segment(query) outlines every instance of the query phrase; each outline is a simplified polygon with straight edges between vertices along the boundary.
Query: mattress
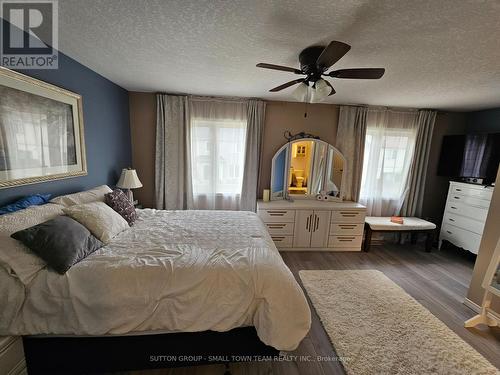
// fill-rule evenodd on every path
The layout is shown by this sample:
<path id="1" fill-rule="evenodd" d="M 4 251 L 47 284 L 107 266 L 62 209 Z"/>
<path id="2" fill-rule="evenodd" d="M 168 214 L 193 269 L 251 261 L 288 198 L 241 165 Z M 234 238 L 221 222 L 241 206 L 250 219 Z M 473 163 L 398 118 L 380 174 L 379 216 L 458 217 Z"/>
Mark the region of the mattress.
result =
<path id="1" fill-rule="evenodd" d="M 0 274 L 0 299 L 3 309 L 0 324 L 0 335 L 115 335 L 160 332 L 193 332 L 211 330 L 223 332 L 239 326 L 254 326 L 261 341 L 279 350 L 294 350 L 309 330 L 311 321 L 309 308 L 302 290 L 282 259 L 262 222 L 254 213 L 229 211 L 170 211 L 147 209 L 138 211 L 139 217 L 134 226 L 118 235 L 110 243 L 71 268 L 64 276 L 44 268 L 25 286 L 3 270 Z"/>

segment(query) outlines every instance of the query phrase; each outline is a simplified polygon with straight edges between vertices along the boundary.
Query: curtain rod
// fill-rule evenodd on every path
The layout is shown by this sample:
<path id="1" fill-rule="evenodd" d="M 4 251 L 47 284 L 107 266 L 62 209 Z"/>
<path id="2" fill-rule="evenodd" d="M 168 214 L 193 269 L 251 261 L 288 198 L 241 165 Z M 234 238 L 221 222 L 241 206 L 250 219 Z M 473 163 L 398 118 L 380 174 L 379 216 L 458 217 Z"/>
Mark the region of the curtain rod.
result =
<path id="1" fill-rule="evenodd" d="M 248 97 L 226 96 L 222 96 L 198 95 L 182 93 L 155 92 L 157 93 L 154 94 L 170 95 L 177 96 L 186 96 L 194 100 L 198 100 L 202 101 L 204 100 L 208 101 L 212 100 L 229 101 L 238 101 L 242 102 L 250 100 L 260 100 L 265 101 L 264 99 L 256 97 Z"/>

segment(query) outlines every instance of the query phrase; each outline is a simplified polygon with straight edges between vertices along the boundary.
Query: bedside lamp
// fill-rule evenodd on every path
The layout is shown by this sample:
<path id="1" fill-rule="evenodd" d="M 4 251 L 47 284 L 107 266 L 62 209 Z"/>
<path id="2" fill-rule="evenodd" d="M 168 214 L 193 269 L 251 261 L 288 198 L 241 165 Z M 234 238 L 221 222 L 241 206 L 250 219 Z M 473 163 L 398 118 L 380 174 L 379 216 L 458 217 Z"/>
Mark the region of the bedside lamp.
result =
<path id="1" fill-rule="evenodd" d="M 139 188 L 143 186 L 137 175 L 136 170 L 128 168 L 129 169 L 123 169 L 119 180 L 116 186 L 121 189 L 125 189 L 125 192 L 129 200 L 133 203 L 133 194 L 131 189 Z"/>

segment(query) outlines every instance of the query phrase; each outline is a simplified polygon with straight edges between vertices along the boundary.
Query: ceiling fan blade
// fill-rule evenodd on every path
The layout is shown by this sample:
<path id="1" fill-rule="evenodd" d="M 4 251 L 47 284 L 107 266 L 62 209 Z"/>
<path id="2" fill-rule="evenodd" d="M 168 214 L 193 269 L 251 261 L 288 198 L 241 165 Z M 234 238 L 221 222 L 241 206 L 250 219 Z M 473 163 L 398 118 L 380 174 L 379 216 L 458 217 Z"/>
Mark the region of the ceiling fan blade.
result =
<path id="1" fill-rule="evenodd" d="M 336 41 L 332 41 L 322 52 L 318 58 L 316 64 L 319 67 L 325 70 L 334 64 L 344 56 L 352 47 L 347 44 L 342 42 Z"/>
<path id="2" fill-rule="evenodd" d="M 294 85 L 298 83 L 300 83 L 304 81 L 304 79 L 298 79 L 291 81 L 276 87 L 268 91 L 273 92 L 275 92 L 280 91 L 284 89 Z"/>
<path id="3" fill-rule="evenodd" d="M 331 83 L 325 80 L 326 84 L 331 88 L 331 91 L 329 95 L 328 96 L 334 95 L 336 92 L 332 85 L 330 84 Z"/>
<path id="4" fill-rule="evenodd" d="M 283 71 L 291 72 L 297 74 L 303 74 L 301 70 L 294 68 L 283 66 L 273 64 L 263 63 L 258 63 L 255 67 L 270 69 L 276 70 Z"/>
<path id="5" fill-rule="evenodd" d="M 352 69 L 342 69 L 333 71 L 328 74 L 328 76 L 336 78 L 353 79 L 379 79 L 383 76 L 385 72 L 385 68 L 354 68 Z"/>

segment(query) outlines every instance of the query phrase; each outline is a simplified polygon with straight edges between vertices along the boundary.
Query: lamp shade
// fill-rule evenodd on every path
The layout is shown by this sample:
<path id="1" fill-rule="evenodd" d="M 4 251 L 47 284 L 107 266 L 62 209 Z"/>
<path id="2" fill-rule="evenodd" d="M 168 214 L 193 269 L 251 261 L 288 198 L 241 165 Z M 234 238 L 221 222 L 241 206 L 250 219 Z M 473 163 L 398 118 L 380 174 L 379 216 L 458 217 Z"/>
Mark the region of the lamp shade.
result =
<path id="1" fill-rule="evenodd" d="M 331 92 L 331 89 L 328 85 L 325 80 L 321 79 L 320 79 L 316 81 L 311 97 L 311 102 L 320 102 L 324 100 Z"/>
<path id="2" fill-rule="evenodd" d="M 293 97 L 297 100 L 301 102 L 307 101 L 309 92 L 309 86 L 306 84 L 302 82 L 296 88 L 292 93 Z"/>
<path id="3" fill-rule="evenodd" d="M 132 189 L 139 188 L 143 186 L 141 182 L 138 177 L 135 169 L 123 169 L 119 180 L 117 184 L 115 185 L 119 188 L 128 189 Z"/>

